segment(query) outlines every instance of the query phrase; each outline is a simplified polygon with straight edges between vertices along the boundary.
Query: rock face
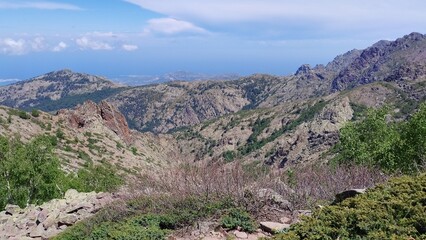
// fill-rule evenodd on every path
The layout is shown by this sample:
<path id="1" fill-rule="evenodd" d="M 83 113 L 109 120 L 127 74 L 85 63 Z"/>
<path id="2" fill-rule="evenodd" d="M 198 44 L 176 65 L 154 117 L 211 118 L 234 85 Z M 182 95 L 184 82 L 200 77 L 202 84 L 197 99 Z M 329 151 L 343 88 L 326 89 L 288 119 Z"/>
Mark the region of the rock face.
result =
<path id="1" fill-rule="evenodd" d="M 80 129 L 89 127 L 99 121 L 110 129 L 121 138 L 126 142 L 129 143 L 132 141 L 132 134 L 130 130 L 127 122 L 125 118 L 117 108 L 105 101 L 102 101 L 98 104 L 91 101 L 88 101 L 81 105 L 80 105 L 73 110 L 62 110 L 58 111 L 58 115 L 62 115 L 63 117 L 67 119 L 71 127 L 75 129 Z"/>
<path id="2" fill-rule="evenodd" d="M 332 82 L 332 90 L 337 91 L 348 89 L 360 85 L 378 81 L 387 81 L 416 80 L 426 76 L 426 53 L 424 50 L 426 47 L 426 36 L 419 33 L 412 33 L 394 41 L 381 41 L 362 51 L 360 55 L 352 60 L 350 64 L 345 67 Z"/>
<path id="3" fill-rule="evenodd" d="M 101 208 L 113 201 L 112 195 L 105 193 L 80 193 L 74 190 L 68 190 L 65 194 L 64 199 L 55 199 L 38 206 L 31 205 L 24 209 L 20 209 L 18 206 L 8 205 L 5 211 L 0 212 L 0 240 L 13 239 L 49 239 L 79 221 L 89 217 L 96 213 Z"/>

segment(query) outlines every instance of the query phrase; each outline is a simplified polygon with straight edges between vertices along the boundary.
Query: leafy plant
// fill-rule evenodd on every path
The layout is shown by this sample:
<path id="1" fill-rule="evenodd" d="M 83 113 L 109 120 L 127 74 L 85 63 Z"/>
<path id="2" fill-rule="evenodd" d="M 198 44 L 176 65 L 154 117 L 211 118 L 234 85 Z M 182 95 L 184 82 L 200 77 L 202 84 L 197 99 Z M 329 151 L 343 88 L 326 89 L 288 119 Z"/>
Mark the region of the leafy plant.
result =
<path id="1" fill-rule="evenodd" d="M 232 208 L 234 209 L 230 209 L 228 213 L 221 219 L 221 223 L 222 227 L 230 229 L 236 229 L 240 227 L 243 230 L 249 232 L 254 232 L 256 229 L 256 225 L 250 214 L 243 210 L 238 208 Z"/>
<path id="2" fill-rule="evenodd" d="M 329 206 L 315 211 L 312 217 L 305 217 L 301 223 L 293 225 L 288 232 L 274 237 L 275 240 L 294 239 L 373 239 L 426 239 L 426 219 L 425 215 L 426 209 L 424 189 L 426 188 L 426 173 L 418 176 L 412 177 L 407 176 L 394 179 L 385 185 L 381 185 L 363 195 L 348 199 L 334 206 Z"/>

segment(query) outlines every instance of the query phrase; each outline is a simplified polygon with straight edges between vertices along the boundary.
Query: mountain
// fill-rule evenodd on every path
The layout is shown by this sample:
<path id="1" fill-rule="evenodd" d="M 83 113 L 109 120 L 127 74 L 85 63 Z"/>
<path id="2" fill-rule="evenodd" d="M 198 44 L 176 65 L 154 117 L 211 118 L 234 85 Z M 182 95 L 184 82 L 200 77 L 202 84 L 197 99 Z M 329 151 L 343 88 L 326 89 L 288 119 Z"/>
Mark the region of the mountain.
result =
<path id="1" fill-rule="evenodd" d="M 49 111 L 58 109 L 64 107 L 74 107 L 76 104 L 62 106 L 65 102 L 80 101 L 80 103 L 85 99 L 90 98 L 94 99 L 118 92 L 123 86 L 110 81 L 103 77 L 96 76 L 80 73 L 75 73 L 69 70 L 61 70 L 59 71 L 51 72 L 25 81 L 21 81 L 7 86 L 0 87 L 0 105 L 18 108 L 27 109 L 37 108 Z M 57 105 L 58 108 L 52 109 L 52 105 Z"/>
<path id="2" fill-rule="evenodd" d="M 349 64 L 339 72 L 338 76 L 333 81 L 332 86 L 332 90 L 342 90 L 368 83 L 379 81 L 401 81 L 405 80 L 414 81 L 426 78 L 426 36 L 418 33 L 412 33 L 394 41 L 381 41 L 362 51 L 359 56 L 351 59 Z"/>
<path id="3" fill-rule="evenodd" d="M 196 73 L 184 71 L 179 71 L 175 72 L 159 75 L 135 75 L 121 76 L 114 79 L 118 82 L 131 86 L 137 86 L 153 84 L 176 81 L 189 81 L 187 82 L 196 81 L 201 81 L 210 80 L 214 81 L 221 80 L 235 80 L 241 77 L 237 74 L 208 74 Z"/>

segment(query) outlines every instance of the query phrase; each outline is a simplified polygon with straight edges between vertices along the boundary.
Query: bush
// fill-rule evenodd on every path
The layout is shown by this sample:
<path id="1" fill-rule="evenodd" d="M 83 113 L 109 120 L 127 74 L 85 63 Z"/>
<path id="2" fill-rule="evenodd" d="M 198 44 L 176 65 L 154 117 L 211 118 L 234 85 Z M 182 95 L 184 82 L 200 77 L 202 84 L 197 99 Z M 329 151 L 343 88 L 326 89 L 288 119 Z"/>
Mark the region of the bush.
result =
<path id="1" fill-rule="evenodd" d="M 23 111 L 19 111 L 18 114 L 18 116 L 22 119 L 26 119 L 26 120 L 31 118 L 31 117 L 27 112 Z"/>
<path id="2" fill-rule="evenodd" d="M 16 204 L 23 208 L 28 204 L 40 204 L 55 198 L 62 197 L 63 193 L 70 188 L 74 188 L 81 192 L 100 191 L 111 191 L 117 189 L 123 182 L 120 176 L 118 176 L 115 169 L 111 165 L 90 166 L 79 170 L 77 176 L 72 175 L 67 175 L 61 169 L 59 160 L 54 153 L 55 137 L 49 136 L 40 136 L 35 138 L 26 144 L 16 139 L 8 139 L 0 136 L 0 209 L 4 208 L 6 204 Z"/>
<path id="3" fill-rule="evenodd" d="M 31 114 L 32 116 L 37 118 L 38 117 L 40 116 L 40 111 L 35 109 L 34 108 L 31 112 Z"/>
<path id="4" fill-rule="evenodd" d="M 27 144 L 24 144 L 16 139 L 10 140 L 4 137 L 0 137 L 0 177 L 0 208 L 4 208 L 6 204 L 16 204 L 24 208 L 29 203 L 38 204 L 51 199 L 56 198 L 61 196 L 61 188 L 56 184 L 60 184 L 65 176 L 61 170 L 59 161 L 53 152 L 53 146 L 49 138 L 45 136 L 41 136 L 34 139 Z"/>
<path id="5" fill-rule="evenodd" d="M 340 130 L 340 141 L 336 147 L 338 154 L 334 160 L 340 163 L 358 164 L 372 166 L 377 166 L 387 171 L 392 172 L 417 173 L 421 168 L 425 166 L 426 148 L 426 105 L 422 104 L 419 110 L 412 118 L 405 122 L 391 122 L 387 120 L 388 116 L 388 112 L 386 108 L 375 110 L 368 110 L 365 119 L 359 122 L 354 123 L 350 123 Z"/>
<path id="6" fill-rule="evenodd" d="M 222 218 L 221 223 L 222 227 L 230 229 L 235 229 L 240 228 L 244 231 L 249 232 L 254 232 L 256 229 L 256 224 L 255 222 L 247 212 L 241 209 L 235 208 L 233 208 Z"/>
<path id="7" fill-rule="evenodd" d="M 388 183 L 377 187 L 363 195 L 348 199 L 334 206 L 328 206 L 314 212 L 312 217 L 307 217 L 300 223 L 292 226 L 288 232 L 277 236 L 273 239 L 387 239 L 426 239 L 426 203 L 425 192 L 426 186 L 426 173 L 415 177 L 404 177 L 393 179 Z"/>

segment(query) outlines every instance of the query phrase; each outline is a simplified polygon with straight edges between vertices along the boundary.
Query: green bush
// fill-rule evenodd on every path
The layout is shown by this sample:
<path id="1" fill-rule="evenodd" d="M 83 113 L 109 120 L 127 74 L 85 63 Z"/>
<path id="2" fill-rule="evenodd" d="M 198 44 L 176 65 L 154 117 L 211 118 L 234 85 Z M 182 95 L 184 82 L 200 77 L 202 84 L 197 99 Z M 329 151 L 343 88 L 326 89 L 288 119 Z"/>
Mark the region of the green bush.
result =
<path id="1" fill-rule="evenodd" d="M 57 184 L 62 182 L 62 180 L 65 176 L 61 170 L 59 161 L 53 152 L 53 146 L 49 138 L 45 136 L 40 136 L 25 144 L 15 139 L 10 140 L 4 137 L 0 137 L 0 208 L 2 209 L 8 203 L 17 205 L 24 207 L 29 203 L 38 204 L 51 199 L 56 198 L 61 196 L 61 189 Z"/>
<path id="2" fill-rule="evenodd" d="M 221 220 L 221 223 L 222 227 L 230 229 L 236 229 L 239 227 L 243 230 L 249 232 L 254 232 L 256 229 L 256 225 L 250 214 L 245 211 L 241 209 L 236 208 L 232 208 Z"/>
<path id="3" fill-rule="evenodd" d="M 81 192 L 100 191 L 112 191 L 118 188 L 124 182 L 112 166 L 107 164 L 95 166 L 89 166 L 79 170 L 77 175 L 67 175 L 61 169 L 59 160 L 54 153 L 54 148 L 57 143 L 54 136 L 40 136 L 35 138 L 26 144 L 16 139 L 9 139 L 0 136 L 0 209 L 4 208 L 6 204 L 16 204 L 24 208 L 28 204 L 40 204 L 51 199 L 61 197 L 66 190 L 73 188 Z"/>
<path id="4" fill-rule="evenodd" d="M 18 114 L 18 116 L 22 119 L 30 119 L 31 117 L 27 112 L 23 111 L 19 111 Z"/>
<path id="5" fill-rule="evenodd" d="M 135 239 L 166 239 L 171 231 L 185 226 L 189 226 L 194 224 L 201 219 L 210 217 L 224 209 L 230 208 L 232 205 L 226 198 L 219 201 L 207 201 L 199 198 L 187 197 L 180 199 L 174 199 L 169 196 L 144 196 L 129 201 L 116 209 L 112 206 L 103 210 L 93 217 L 85 220 L 69 228 L 54 239 L 58 240 L 109 239 L 132 240 Z"/>
<path id="6" fill-rule="evenodd" d="M 418 176 L 412 177 L 407 176 L 394 179 L 369 191 L 365 194 L 352 198 L 346 200 L 334 206 L 329 206 L 315 211 L 311 217 L 305 217 L 301 223 L 293 225 L 288 232 L 274 237 L 275 240 L 294 239 L 362 239 L 426 239 L 426 173 Z"/>
<path id="7" fill-rule="evenodd" d="M 425 166 L 426 148 L 426 104 L 422 104 L 418 112 L 413 115 L 410 119 L 404 122 L 392 122 L 387 119 L 389 117 L 387 108 L 376 110 L 368 110 L 365 117 L 362 121 L 348 124 L 340 130 L 340 141 L 336 147 L 338 155 L 334 160 L 340 163 L 359 164 L 373 166 L 377 166 L 387 171 L 392 172 L 417 173 Z"/>
<path id="8" fill-rule="evenodd" d="M 34 108 L 31 112 L 31 114 L 32 116 L 37 118 L 38 117 L 40 116 L 40 111 L 35 109 Z"/>

